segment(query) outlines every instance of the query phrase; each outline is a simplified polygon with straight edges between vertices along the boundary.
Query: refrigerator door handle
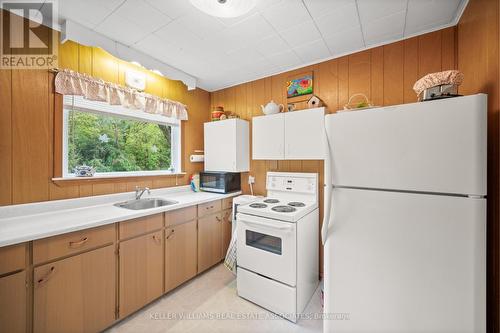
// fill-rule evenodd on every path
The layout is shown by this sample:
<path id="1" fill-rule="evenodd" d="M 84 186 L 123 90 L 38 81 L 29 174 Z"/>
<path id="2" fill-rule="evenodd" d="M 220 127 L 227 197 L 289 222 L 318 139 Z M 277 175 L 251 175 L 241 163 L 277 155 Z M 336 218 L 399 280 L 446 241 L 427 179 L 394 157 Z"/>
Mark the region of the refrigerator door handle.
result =
<path id="1" fill-rule="evenodd" d="M 328 136 L 328 130 L 326 127 L 327 122 L 325 120 L 325 145 L 326 149 L 325 153 L 324 170 L 324 180 L 325 184 L 324 199 L 324 215 L 321 232 L 322 243 L 324 246 L 327 240 L 329 224 L 330 224 L 330 217 L 332 202 L 332 187 L 333 189 L 332 180 L 332 161 L 330 140 Z"/>

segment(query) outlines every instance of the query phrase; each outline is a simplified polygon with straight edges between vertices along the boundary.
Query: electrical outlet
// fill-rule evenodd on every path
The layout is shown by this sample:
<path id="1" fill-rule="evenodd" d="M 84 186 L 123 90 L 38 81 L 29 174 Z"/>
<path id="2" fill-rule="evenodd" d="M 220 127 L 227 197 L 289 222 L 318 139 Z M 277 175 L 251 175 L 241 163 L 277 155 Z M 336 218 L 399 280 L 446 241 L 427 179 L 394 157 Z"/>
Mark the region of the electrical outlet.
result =
<path id="1" fill-rule="evenodd" d="M 255 182 L 255 177 L 253 176 L 249 176 L 248 179 L 248 184 L 254 184 Z"/>

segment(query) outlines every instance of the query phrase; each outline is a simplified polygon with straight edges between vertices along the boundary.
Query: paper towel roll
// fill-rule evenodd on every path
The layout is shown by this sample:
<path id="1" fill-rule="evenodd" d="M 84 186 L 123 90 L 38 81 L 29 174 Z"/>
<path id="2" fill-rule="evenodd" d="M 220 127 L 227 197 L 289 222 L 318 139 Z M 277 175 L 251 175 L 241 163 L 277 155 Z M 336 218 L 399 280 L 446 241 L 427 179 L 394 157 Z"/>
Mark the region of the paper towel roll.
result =
<path id="1" fill-rule="evenodd" d="M 204 162 L 204 155 L 190 155 L 190 160 L 192 163 L 199 162 Z"/>

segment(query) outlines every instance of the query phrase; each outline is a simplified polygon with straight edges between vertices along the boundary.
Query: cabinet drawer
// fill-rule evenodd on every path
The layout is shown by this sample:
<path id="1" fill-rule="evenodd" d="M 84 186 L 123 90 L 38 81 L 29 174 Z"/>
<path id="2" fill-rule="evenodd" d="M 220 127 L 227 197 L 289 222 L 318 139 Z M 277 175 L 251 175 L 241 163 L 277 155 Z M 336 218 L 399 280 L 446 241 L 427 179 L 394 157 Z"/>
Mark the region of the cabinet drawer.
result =
<path id="1" fill-rule="evenodd" d="M 196 219 L 197 215 L 197 207 L 195 206 L 190 206 L 192 207 L 188 207 L 172 211 L 166 212 L 165 215 L 165 222 L 166 226 L 181 224 L 181 223 L 189 221 Z"/>
<path id="2" fill-rule="evenodd" d="M 18 270 L 25 268 L 26 258 L 26 243 L 14 245 L 0 248 L 0 275 Z"/>
<path id="3" fill-rule="evenodd" d="M 61 235 L 34 241 L 33 244 L 33 263 L 36 264 L 80 252 L 103 245 L 113 243 L 115 239 L 115 228 L 114 224 L 111 224 L 101 227 L 83 230 Z"/>
<path id="4" fill-rule="evenodd" d="M 119 238 L 122 239 L 128 238 L 147 233 L 153 231 L 161 229 L 163 226 L 163 214 L 157 214 L 155 215 L 149 216 L 142 218 L 132 220 L 119 223 Z"/>
<path id="5" fill-rule="evenodd" d="M 232 197 L 230 198 L 228 198 L 222 199 L 222 209 L 232 209 L 232 205 L 233 199 Z"/>
<path id="6" fill-rule="evenodd" d="M 219 212 L 221 209 L 221 200 L 217 200 L 215 201 L 214 201 L 198 205 L 198 217 L 209 215 L 213 213 Z"/>

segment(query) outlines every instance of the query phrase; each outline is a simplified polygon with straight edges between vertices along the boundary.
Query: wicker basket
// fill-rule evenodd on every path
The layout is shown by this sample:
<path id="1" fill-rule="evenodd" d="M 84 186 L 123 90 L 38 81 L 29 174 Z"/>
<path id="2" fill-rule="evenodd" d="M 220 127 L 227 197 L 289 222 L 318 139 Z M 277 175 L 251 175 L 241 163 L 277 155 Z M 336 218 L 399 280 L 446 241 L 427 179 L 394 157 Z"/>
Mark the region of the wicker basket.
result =
<path id="1" fill-rule="evenodd" d="M 360 110 L 367 109 L 375 107 L 374 106 L 368 99 L 366 95 L 361 93 L 356 93 L 358 94 L 353 94 L 349 99 L 348 103 L 344 105 L 343 111 L 344 110 L 345 111 Z M 356 98 L 359 97 L 363 98 L 363 101 L 361 102 L 354 103 L 354 99 Z"/>

